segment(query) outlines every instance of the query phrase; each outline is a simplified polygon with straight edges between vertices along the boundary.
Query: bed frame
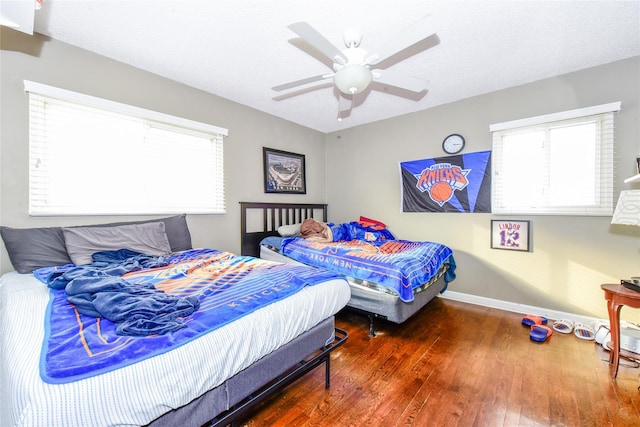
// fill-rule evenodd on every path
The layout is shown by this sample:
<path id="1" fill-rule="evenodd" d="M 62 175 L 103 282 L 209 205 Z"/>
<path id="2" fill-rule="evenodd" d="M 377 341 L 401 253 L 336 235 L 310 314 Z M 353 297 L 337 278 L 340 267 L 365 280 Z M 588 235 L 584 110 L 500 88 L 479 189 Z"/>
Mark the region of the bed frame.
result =
<path id="1" fill-rule="evenodd" d="M 279 226 L 299 223 L 310 217 L 321 216 L 323 222 L 327 222 L 327 204 L 268 203 L 260 202 L 241 202 L 241 245 L 242 255 L 247 255 L 259 257 L 261 253 L 260 243 L 264 238 L 279 235 L 277 231 Z M 448 285 L 444 279 L 445 269 L 441 269 L 437 277 L 428 287 L 414 294 L 414 300 L 408 303 L 401 301 L 397 296 L 379 292 L 374 292 L 352 284 L 351 288 L 352 296 L 346 308 L 356 311 L 366 316 L 369 321 L 369 336 L 375 336 L 374 319 L 381 319 L 400 324 L 417 312 L 436 296 L 444 291 Z M 283 262 L 298 263 L 292 260 L 285 261 L 286 257 L 279 254 Z"/>
<path id="2" fill-rule="evenodd" d="M 344 343 L 348 337 L 347 332 L 334 326 L 334 317 L 330 317 L 303 334 L 258 361 L 229 379 L 219 386 L 207 392 L 186 405 L 164 414 L 149 424 L 148 427 L 201 426 L 216 427 L 229 426 L 238 426 L 246 417 L 249 411 L 320 365 L 325 364 L 325 388 L 330 388 L 330 353 Z M 326 344 L 326 336 L 334 331 L 334 341 Z M 310 353 L 310 349 L 319 349 Z"/>
<path id="3" fill-rule="evenodd" d="M 300 223 L 309 218 L 316 218 L 321 217 L 323 222 L 327 222 L 327 204 L 270 203 L 252 202 L 240 202 L 241 206 L 241 254 L 256 257 L 260 257 L 260 243 L 264 238 L 272 236 L 279 236 L 277 230 L 279 226 Z M 257 231 L 251 231 L 251 226 L 258 227 Z M 254 218 L 250 218 L 252 212 L 258 215 Z M 251 223 L 251 219 L 255 219 L 257 223 Z"/>

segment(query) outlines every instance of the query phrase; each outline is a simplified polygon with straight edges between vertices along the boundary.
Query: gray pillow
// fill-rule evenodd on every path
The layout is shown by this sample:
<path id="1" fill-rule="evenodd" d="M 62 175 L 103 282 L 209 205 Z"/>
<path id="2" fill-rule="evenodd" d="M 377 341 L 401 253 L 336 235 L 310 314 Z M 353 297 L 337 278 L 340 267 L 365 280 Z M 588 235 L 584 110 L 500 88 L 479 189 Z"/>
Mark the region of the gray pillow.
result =
<path id="1" fill-rule="evenodd" d="M 66 249 L 62 227 L 36 228 L 27 228 L 23 229 L 0 226 L 0 232 L 12 264 L 15 270 L 20 273 L 30 273 L 34 270 L 45 267 L 68 264 L 72 262 Z M 155 222 L 164 222 L 165 230 L 172 252 L 175 252 L 192 249 L 192 242 L 186 219 L 186 213 L 159 219 L 91 225 L 97 227 L 109 227 L 121 225 L 140 224 Z"/>
<path id="2" fill-rule="evenodd" d="M 62 228 L 67 251 L 73 263 L 77 265 L 87 264 L 93 262 L 92 257 L 93 253 L 101 251 L 127 249 L 154 256 L 165 256 L 172 252 L 165 231 L 165 225 L 162 221 L 153 223 L 135 224 L 108 227 L 100 226 Z"/>
<path id="3" fill-rule="evenodd" d="M 63 233 L 61 227 L 21 229 L 1 226 L 0 233 L 5 244 L 11 263 L 16 271 L 23 274 L 30 273 L 34 270 L 44 267 L 68 264 L 72 262 L 67 252 Z"/>
<path id="4" fill-rule="evenodd" d="M 181 214 L 173 216 L 159 219 L 151 220 L 134 221 L 103 224 L 95 225 L 97 227 L 108 227 L 133 224 L 142 224 L 154 222 L 163 222 L 165 225 L 165 230 L 172 252 L 182 251 L 192 249 L 192 244 L 190 232 L 186 220 L 186 214 Z"/>

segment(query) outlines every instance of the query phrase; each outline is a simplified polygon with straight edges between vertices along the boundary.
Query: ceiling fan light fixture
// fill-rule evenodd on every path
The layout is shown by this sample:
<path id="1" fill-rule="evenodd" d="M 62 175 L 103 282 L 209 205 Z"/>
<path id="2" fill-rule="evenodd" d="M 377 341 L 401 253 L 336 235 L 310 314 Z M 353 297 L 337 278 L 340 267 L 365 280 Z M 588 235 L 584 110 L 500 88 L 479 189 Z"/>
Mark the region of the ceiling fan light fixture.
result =
<path id="1" fill-rule="evenodd" d="M 341 92 L 352 95 L 361 92 L 367 88 L 372 79 L 372 74 L 370 69 L 359 64 L 348 64 L 335 73 L 334 80 L 335 84 Z"/>

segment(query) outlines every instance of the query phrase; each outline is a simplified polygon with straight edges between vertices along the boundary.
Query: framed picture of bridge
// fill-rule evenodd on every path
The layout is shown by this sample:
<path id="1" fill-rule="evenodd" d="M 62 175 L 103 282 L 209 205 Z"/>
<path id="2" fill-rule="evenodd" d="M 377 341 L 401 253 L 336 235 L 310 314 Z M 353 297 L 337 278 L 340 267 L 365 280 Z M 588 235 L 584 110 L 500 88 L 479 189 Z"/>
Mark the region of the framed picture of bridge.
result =
<path id="1" fill-rule="evenodd" d="M 263 147 L 264 177 L 265 193 L 289 193 L 306 194 L 306 184 L 305 157 L 304 155 Z"/>

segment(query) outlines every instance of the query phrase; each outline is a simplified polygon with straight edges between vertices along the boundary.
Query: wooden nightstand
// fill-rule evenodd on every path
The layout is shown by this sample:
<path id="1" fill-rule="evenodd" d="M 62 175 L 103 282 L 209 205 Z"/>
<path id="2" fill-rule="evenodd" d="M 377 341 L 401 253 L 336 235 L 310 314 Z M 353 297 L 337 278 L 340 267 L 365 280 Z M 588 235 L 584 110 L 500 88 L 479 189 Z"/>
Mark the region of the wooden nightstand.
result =
<path id="1" fill-rule="evenodd" d="M 612 379 L 616 378 L 618 370 L 620 355 L 620 309 L 625 305 L 635 308 L 640 308 L 640 293 L 626 288 L 619 284 L 602 284 L 601 287 L 604 291 L 607 302 L 608 312 L 611 330 L 611 337 L 613 345 L 609 356 L 610 374 Z"/>

